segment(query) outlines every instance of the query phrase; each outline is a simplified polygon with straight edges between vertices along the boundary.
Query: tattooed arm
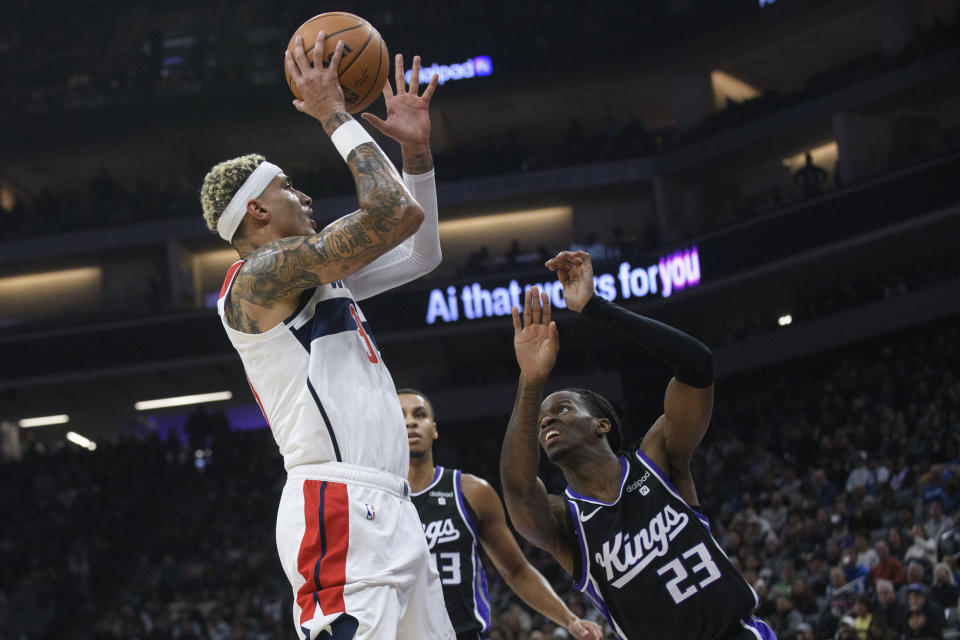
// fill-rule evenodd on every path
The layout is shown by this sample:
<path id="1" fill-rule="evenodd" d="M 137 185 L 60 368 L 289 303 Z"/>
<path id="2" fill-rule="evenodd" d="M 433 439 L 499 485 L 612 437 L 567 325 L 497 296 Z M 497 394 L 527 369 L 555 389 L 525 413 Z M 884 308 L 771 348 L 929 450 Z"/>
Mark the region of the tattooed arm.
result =
<path id="1" fill-rule="evenodd" d="M 249 255 L 232 288 L 227 306 L 227 320 L 233 328 L 250 333 L 266 331 L 288 316 L 296 306 L 299 294 L 305 290 L 349 276 L 398 245 L 417 230 L 424 217 L 423 211 L 407 190 L 392 164 L 375 144 L 363 143 L 348 155 L 348 163 L 355 179 L 361 209 L 330 224 L 315 236 L 297 236 L 278 239 L 258 248 Z"/>
<path id="2" fill-rule="evenodd" d="M 424 218 L 423 210 L 407 189 L 396 168 L 375 143 L 366 141 L 348 152 L 347 162 L 356 184 L 360 209 L 329 225 L 314 236 L 296 236 L 280 238 L 251 250 L 231 289 L 226 308 L 227 321 L 233 328 L 250 333 L 261 333 L 283 321 L 296 307 L 301 292 L 349 276 L 395 247 L 416 232 Z M 338 44 L 328 67 L 310 65 L 304 56 L 302 42 L 297 39 L 293 59 L 287 55 L 287 68 L 305 98 L 293 102 L 296 108 L 318 119 L 328 135 L 353 118 L 345 110 L 336 70 L 342 51 L 342 41 Z M 323 51 L 323 33 L 317 37 L 316 50 Z"/>

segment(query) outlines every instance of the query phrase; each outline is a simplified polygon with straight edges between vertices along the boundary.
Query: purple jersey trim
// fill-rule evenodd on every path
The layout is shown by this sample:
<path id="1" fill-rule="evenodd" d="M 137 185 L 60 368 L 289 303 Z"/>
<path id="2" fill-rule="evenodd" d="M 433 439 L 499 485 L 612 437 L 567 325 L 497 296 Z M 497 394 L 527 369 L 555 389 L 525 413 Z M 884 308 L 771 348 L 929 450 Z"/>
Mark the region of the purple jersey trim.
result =
<path id="1" fill-rule="evenodd" d="M 588 559 L 586 551 L 586 546 L 583 537 L 578 512 L 578 507 L 571 501 L 567 501 L 569 511 L 572 523 L 572 527 L 576 535 L 581 561 L 581 570 L 580 575 L 574 577 L 574 587 L 577 591 L 584 592 L 589 573 L 588 568 Z"/>
<path id="2" fill-rule="evenodd" d="M 411 496 L 417 496 L 421 495 L 427 491 L 432 488 L 437 484 L 441 477 L 443 472 L 443 466 L 437 465 L 435 469 L 435 474 L 433 479 L 429 485 L 422 490 L 418 492 L 411 492 Z"/>
<path id="3" fill-rule="evenodd" d="M 475 546 L 473 562 L 476 568 L 474 572 L 475 577 L 474 582 L 475 600 L 477 611 L 481 619 L 482 625 L 482 631 L 486 632 L 490 630 L 491 626 L 491 620 L 489 598 L 486 579 L 479 555 Z"/>
<path id="4" fill-rule="evenodd" d="M 760 640 L 777 640 L 771 628 L 762 620 L 754 616 L 750 616 L 742 622 L 743 626 L 749 630 L 755 633 Z"/>
<path id="5" fill-rule="evenodd" d="M 476 525 L 471 519 L 464 503 L 464 499 L 461 487 L 461 471 L 457 469 L 453 471 L 454 475 L 454 485 L 455 495 L 458 507 L 466 524 L 470 529 L 475 540 L 479 541 L 478 531 Z"/>
<path id="6" fill-rule="evenodd" d="M 626 460 L 623 456 L 618 456 L 621 463 L 621 475 L 620 490 L 616 499 L 610 503 L 606 503 L 578 493 L 574 491 L 568 486 L 565 491 L 568 496 L 574 498 L 605 506 L 611 506 L 617 504 L 621 498 L 623 493 L 623 488 L 625 484 L 629 470 L 629 466 Z"/>
<path id="7" fill-rule="evenodd" d="M 614 621 L 601 595 L 596 590 L 593 584 L 589 584 L 584 592 L 587 597 L 602 614 L 617 637 L 624 640 L 617 631 L 618 627 Z"/>
<path id="8" fill-rule="evenodd" d="M 474 539 L 473 551 L 474 575 L 474 581 L 473 586 L 476 609 L 483 627 L 482 631 L 487 632 L 491 627 L 489 600 L 485 575 L 477 549 L 478 544 L 480 540 L 477 526 L 472 520 L 466 507 L 461 484 L 461 477 L 462 471 L 458 469 L 453 469 L 453 483 L 456 502 L 462 518 L 470 530 Z"/>

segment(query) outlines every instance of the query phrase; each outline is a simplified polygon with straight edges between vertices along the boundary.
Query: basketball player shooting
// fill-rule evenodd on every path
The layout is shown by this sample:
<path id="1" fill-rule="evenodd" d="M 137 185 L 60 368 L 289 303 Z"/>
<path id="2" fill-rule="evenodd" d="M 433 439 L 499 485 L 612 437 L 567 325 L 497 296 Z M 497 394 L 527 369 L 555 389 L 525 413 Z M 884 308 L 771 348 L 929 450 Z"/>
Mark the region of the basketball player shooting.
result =
<path id="1" fill-rule="evenodd" d="M 713 353 L 699 341 L 668 326 L 629 311 L 594 294 L 593 270 L 588 253 L 563 251 L 545 265 L 558 274 L 567 307 L 601 327 L 614 330 L 671 367 L 675 372 L 666 389 L 663 415 L 657 419 L 636 448 L 621 449 L 621 421 L 606 398 L 586 389 L 564 389 L 543 398 L 544 385 L 556 362 L 560 341 L 547 296 L 533 288 L 526 293 L 523 313 L 513 310 L 515 353 L 521 370 L 516 400 L 501 453 L 501 476 L 507 510 L 520 535 L 551 554 L 573 578 L 576 587 L 602 612 L 619 639 L 627 640 L 774 640 L 773 633 L 764 622 L 752 616 L 758 598 L 713 538 L 706 518 L 697 511 L 699 502 L 690 470 L 690 455 L 706 433 L 712 413 L 714 380 Z M 563 495 L 548 494 L 537 474 L 540 450 L 560 468 L 568 485 Z"/>
<path id="2" fill-rule="evenodd" d="M 356 184 L 359 209 L 315 233 L 310 197 L 296 189 L 281 169 L 255 154 L 218 163 L 206 176 L 200 195 L 207 225 L 235 248 L 241 258 L 229 269 L 218 303 L 224 329 L 242 359 L 249 382 L 280 448 L 288 475 L 278 511 L 277 542 L 280 558 L 294 593 L 293 619 L 300 638 L 414 639 L 455 638 L 444 608 L 434 605 L 443 598 L 437 572 L 430 567 L 427 545 L 407 485 L 406 431 L 395 388 L 357 301 L 417 278 L 440 263 L 437 204 L 430 149 L 429 106 L 437 78 L 418 96 L 419 58 L 414 58 L 411 85 L 405 89 L 402 57 L 396 57 L 396 91 L 385 85 L 387 120 L 367 116 L 369 123 L 400 143 L 403 157 L 403 177 L 363 128 L 347 113 L 337 74 L 344 43 L 338 42 L 328 66 L 309 64 L 299 38 L 285 63 L 302 96 L 293 106 L 318 120 L 348 165 Z M 318 33 L 314 50 L 323 51 L 324 33 Z"/>

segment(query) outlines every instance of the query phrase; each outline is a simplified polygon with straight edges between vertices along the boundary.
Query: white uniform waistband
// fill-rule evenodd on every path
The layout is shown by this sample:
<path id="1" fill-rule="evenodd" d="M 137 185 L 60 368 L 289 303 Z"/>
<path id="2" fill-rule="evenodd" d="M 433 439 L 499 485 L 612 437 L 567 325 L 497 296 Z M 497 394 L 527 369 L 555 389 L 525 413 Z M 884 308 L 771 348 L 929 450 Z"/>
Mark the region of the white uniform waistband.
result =
<path id="1" fill-rule="evenodd" d="M 409 498 L 410 492 L 407 480 L 391 472 L 363 467 L 340 462 L 323 462 L 325 463 L 297 465 L 288 470 L 288 477 L 333 481 L 351 485 L 361 485 L 381 489 L 402 498 Z"/>

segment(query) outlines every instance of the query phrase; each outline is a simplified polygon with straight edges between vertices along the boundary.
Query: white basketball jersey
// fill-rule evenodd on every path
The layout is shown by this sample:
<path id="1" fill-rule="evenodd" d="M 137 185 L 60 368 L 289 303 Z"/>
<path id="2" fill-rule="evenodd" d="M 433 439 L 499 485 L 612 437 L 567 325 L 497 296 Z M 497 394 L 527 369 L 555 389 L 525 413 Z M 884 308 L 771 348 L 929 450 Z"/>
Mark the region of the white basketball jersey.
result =
<path id="1" fill-rule="evenodd" d="M 224 304 L 231 287 L 245 261 L 239 260 L 229 270 L 219 297 L 218 308 L 226 333 L 242 360 L 250 386 L 271 428 L 287 470 L 299 465 L 335 461 L 391 472 L 402 478 L 407 477 L 409 458 L 405 424 L 393 380 L 382 359 L 363 315 L 348 289 L 340 281 L 317 287 L 287 320 L 262 334 L 247 334 L 229 327 L 224 314 Z"/>

